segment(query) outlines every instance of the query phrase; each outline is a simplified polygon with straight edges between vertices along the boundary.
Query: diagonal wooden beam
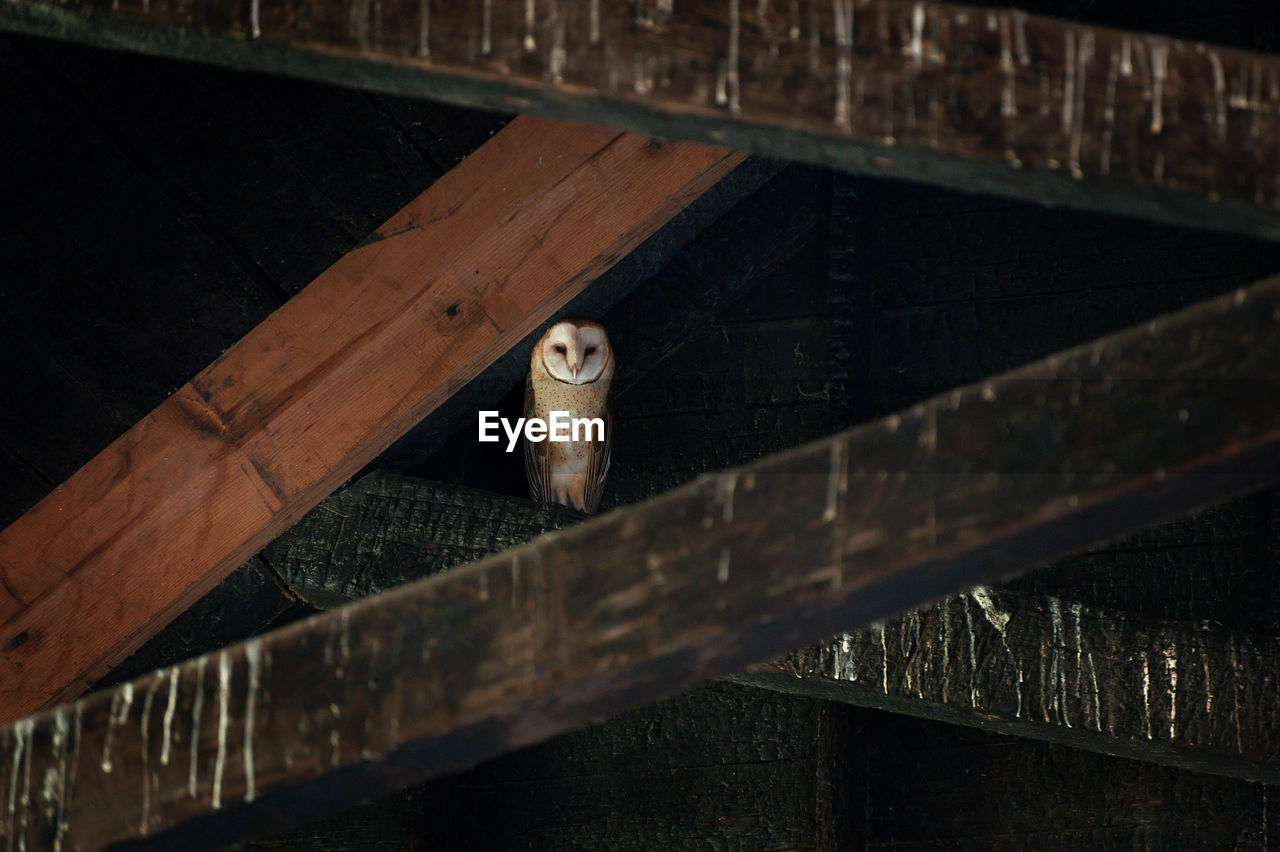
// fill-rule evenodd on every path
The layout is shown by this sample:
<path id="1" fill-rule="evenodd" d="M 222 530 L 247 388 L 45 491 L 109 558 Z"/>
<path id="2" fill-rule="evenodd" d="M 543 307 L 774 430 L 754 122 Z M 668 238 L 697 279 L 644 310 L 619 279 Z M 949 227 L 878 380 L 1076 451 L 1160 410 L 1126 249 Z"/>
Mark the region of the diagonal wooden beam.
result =
<path id="1" fill-rule="evenodd" d="M 140 838 L 161 847 L 195 841 L 212 844 L 466 765 L 977 583 L 1019 573 L 1036 562 L 1280 478 L 1280 408 L 1273 404 L 1280 373 L 1280 279 L 1272 279 L 837 435 L 693 483 L 467 566 L 386 593 L 23 720 L 0 733 L 0 835 L 33 846 L 93 847 Z"/>
<path id="2" fill-rule="evenodd" d="M 866 706 L 956 724 L 1266 784 L 1280 783 L 1280 747 L 1274 736 L 1280 692 L 1274 673 L 1280 666 L 1280 641 L 1210 624 L 1187 624 L 1097 608 L 1045 595 L 981 588 L 871 628 L 841 636 L 729 678 L 733 681 L 790 693 Z"/>
<path id="3" fill-rule="evenodd" d="M 9 721 L 82 689 L 286 527 L 744 158 L 742 154 L 687 144 L 667 145 L 619 132 L 522 116 L 403 210 L 57 489 L 0 536 L 0 720 Z"/>
<path id="4" fill-rule="evenodd" d="M 728 677 L 736 682 L 815 698 L 838 701 L 1262 783 L 1280 783 L 1280 748 L 1270 735 L 1280 703 L 1280 687 L 1272 673 L 1280 668 L 1280 641 L 1203 621 L 1159 619 L 1081 600 L 1007 588 L 980 588 L 869 628 L 839 636 Z M 331 496 L 266 548 L 261 556 L 289 593 L 322 608 L 333 607 L 526 541 L 545 531 L 582 519 L 573 512 L 463 487 L 374 473 Z M 1094 568 L 1121 585 L 1162 568 L 1161 583 L 1172 568 L 1142 535 L 1109 543 Z M 1230 510 L 1208 512 L 1203 527 L 1239 533 Z M 1110 557 L 1115 551 L 1142 562 L 1143 572 Z M 1192 548 L 1188 563 L 1204 556 L 1203 548 Z M 1182 552 L 1186 539 L 1166 532 Z"/>
<path id="5" fill-rule="evenodd" d="M 663 137 L 700 140 L 853 170 L 1190 225 L 1280 238 L 1280 148 L 1270 143 L 1280 132 L 1280 57 L 993 9 L 919 0 L 842 0 L 822 2 L 541 3 L 493 0 L 480 6 L 433 0 L 303 0 L 282 5 L 249 0 L 125 3 L 113 0 L 2 0 L 0 28 L 497 108 L 594 121 Z"/>

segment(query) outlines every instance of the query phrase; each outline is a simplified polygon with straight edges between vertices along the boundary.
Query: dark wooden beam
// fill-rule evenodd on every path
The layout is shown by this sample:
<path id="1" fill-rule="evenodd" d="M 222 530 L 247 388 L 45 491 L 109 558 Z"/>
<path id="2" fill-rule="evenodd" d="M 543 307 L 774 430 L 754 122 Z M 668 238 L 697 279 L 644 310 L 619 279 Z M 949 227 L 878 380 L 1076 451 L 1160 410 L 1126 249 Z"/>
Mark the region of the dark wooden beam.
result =
<path id="1" fill-rule="evenodd" d="M 1280 150 L 1267 142 L 1280 132 L 1280 58 L 1017 13 L 945 3 L 892 0 L 773 3 L 539 3 L 508 0 L 462 5 L 435 0 L 311 0 L 281 5 L 248 0 L 124 3 L 108 0 L 8 0 L 0 5 L 0 26 L 20 32 L 251 68 L 475 105 L 597 122 L 671 138 L 694 139 L 859 171 L 1209 228 L 1280 238 Z"/>
<path id="2" fill-rule="evenodd" d="M 249 557 L 532 330 L 746 156 L 696 145 L 666 145 L 617 131 L 520 116 L 430 188 L 17 521 L 0 533 L 0 720 L 12 721 L 56 699 L 75 695 Z"/>
<path id="3" fill-rule="evenodd" d="M 291 596 L 319 609 L 330 609 L 523 544 L 541 534 L 565 527 L 588 517 L 567 507 L 464 487 L 374 471 L 327 498 L 261 551 L 260 559 Z"/>
<path id="4" fill-rule="evenodd" d="M 1263 783 L 1280 783 L 1271 734 L 1280 697 L 1272 672 L 1280 667 L 1280 642 L 1211 623 L 1186 623 L 1029 591 L 982 588 L 867 630 L 850 633 L 730 677 L 735 682 L 896 712 Z M 524 542 L 545 531 L 582 519 L 566 509 L 449 485 L 374 473 L 327 499 L 263 551 L 263 556 L 291 594 L 323 607 L 341 604 Z M 1148 553 L 1150 574 L 1168 567 L 1150 541 L 1137 536 L 1109 545 L 1093 570 L 1121 583 L 1108 552 Z M 1230 529 L 1231 512 L 1224 509 L 1197 522 L 1204 526 Z M 1183 591 L 1203 598 L 1207 588 Z"/>
<path id="5" fill-rule="evenodd" d="M 1280 783 L 1280 749 L 1274 737 L 1280 693 L 1274 673 L 1280 666 L 1280 641 L 1207 624 L 1194 625 L 1092 608 L 1070 600 L 990 588 L 982 588 L 857 633 L 848 633 L 730 678 L 736 682 L 1048 741 L 1098 752 L 1270 784 Z"/>
<path id="6" fill-rule="evenodd" d="M 91 846 L 126 841 L 216 843 L 466 765 L 973 585 L 1018 573 L 1036 562 L 1280 478 L 1280 410 L 1272 404 L 1280 370 L 1280 279 L 1271 279 L 854 429 L 693 483 L 453 571 L 422 580 L 21 721 L 0 732 L 0 799 L 15 803 L 0 819 L 5 836 L 33 846 Z"/>

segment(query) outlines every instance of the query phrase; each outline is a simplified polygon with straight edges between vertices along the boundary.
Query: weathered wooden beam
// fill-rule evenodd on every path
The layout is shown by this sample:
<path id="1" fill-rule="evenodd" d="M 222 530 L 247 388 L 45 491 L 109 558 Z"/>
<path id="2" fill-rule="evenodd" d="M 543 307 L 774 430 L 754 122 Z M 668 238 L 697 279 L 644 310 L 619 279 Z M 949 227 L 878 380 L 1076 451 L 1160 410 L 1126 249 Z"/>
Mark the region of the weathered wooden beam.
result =
<path id="1" fill-rule="evenodd" d="M 327 498 L 264 549 L 261 560 L 291 595 L 319 609 L 333 608 L 525 543 L 545 532 L 560 529 L 587 517 L 567 507 L 506 496 L 471 488 L 376 472 L 365 476 Z"/>
<path id="2" fill-rule="evenodd" d="M 1280 783 L 1280 749 L 1272 740 L 1280 698 L 1273 672 L 1280 668 L 1280 642 L 1215 625 L 1160 619 L 1027 591 L 982 588 L 866 630 L 846 634 L 729 678 L 740 683 L 897 712 L 1264 783 Z M 264 550 L 264 558 L 293 594 L 322 607 L 344 603 L 529 540 L 541 532 L 582 519 L 575 512 L 475 490 L 375 473 L 327 499 Z M 1141 549 L 1141 541 L 1128 538 L 1111 546 L 1119 549 Z"/>
<path id="3" fill-rule="evenodd" d="M 518 118 L 274 314 L 0 535 L 0 720 L 13 720 L 55 699 L 74 695 L 304 513 L 461 385 L 473 377 L 746 156 L 696 145 L 663 145 L 627 133 L 539 119 Z"/>
<path id="4" fill-rule="evenodd" d="M 1280 149 L 1268 142 L 1280 133 L 1280 58 L 994 9 L 901 0 L 770 3 L 540 3 L 499 0 L 478 5 L 429 0 L 306 0 L 285 5 L 244 1 L 119 3 L 114 0 L 6 0 L 0 4 L 0 27 L 22 32 L 289 74 L 482 106 L 599 122 L 660 136 L 701 140 L 854 170 L 1204 227 L 1280 238 Z"/>
<path id="5" fill-rule="evenodd" d="M 1280 719 L 1280 641 L 1211 625 L 1192 625 L 1097 609 L 1054 597 L 982 588 L 866 630 L 847 634 L 729 678 L 735 682 L 886 710 L 1194 770 L 1270 784 L 1280 783 L 1280 746 L 1274 734 Z"/>
<path id="6" fill-rule="evenodd" d="M 1036 562 L 1280 478 L 1280 415 L 1272 392 L 1280 376 L 1280 279 L 1271 279 L 854 429 L 688 485 L 510 550 L 20 721 L 0 732 L 0 802 L 0 829 L 28 846 L 83 848 L 125 841 L 215 843 L 489 757 L 961 589 L 1022 571 Z"/>

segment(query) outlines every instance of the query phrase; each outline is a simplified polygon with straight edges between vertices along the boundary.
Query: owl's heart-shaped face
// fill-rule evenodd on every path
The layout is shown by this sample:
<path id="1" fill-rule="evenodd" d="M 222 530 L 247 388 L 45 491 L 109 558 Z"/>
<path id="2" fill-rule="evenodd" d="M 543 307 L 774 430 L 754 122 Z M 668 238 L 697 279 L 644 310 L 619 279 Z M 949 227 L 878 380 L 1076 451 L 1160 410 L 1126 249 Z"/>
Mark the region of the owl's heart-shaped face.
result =
<path id="1" fill-rule="evenodd" d="M 555 324 L 543 338 L 541 351 L 542 359 L 548 373 L 558 381 L 578 385 L 592 382 L 599 378 L 608 363 L 610 352 L 608 339 L 603 329 L 595 324 L 579 324 L 566 321 Z"/>

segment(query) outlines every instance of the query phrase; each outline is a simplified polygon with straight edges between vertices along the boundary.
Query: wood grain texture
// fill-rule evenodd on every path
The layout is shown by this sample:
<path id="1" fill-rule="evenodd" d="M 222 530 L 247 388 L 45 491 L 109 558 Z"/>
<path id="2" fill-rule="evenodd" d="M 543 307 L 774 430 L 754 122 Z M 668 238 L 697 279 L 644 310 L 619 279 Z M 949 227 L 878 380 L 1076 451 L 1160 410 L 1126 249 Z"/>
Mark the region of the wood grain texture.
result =
<path id="1" fill-rule="evenodd" d="M 1274 325 L 1280 317 L 1280 279 L 1271 279 L 863 426 L 696 482 L 472 564 L 377 596 L 26 719 L 0 731 L 0 793 L 20 804 L 0 818 L 4 833 L 28 843 L 83 848 L 124 840 L 218 843 L 292 819 L 490 757 L 954 591 L 1025 570 L 1036 562 L 1279 478 L 1280 413 L 1270 404 L 1280 371 Z M 28 779 L 43 779 L 38 796 Z"/>
<path id="2" fill-rule="evenodd" d="M 586 517 L 568 507 L 490 493 L 485 491 L 376 472 L 363 477 L 323 501 L 264 549 L 259 556 L 293 597 L 319 609 L 332 608 L 521 544 L 543 533 L 562 528 Z"/>
<path id="3" fill-rule="evenodd" d="M 434 0 L 305 0 L 281 5 L 252 1 L 116 3 L 112 0 L 10 0 L 0 5 L 0 25 L 17 31 L 313 77 L 388 91 L 613 124 L 654 135 L 695 139 L 864 171 L 1228 230 L 1280 237 L 1280 151 L 1268 142 L 1280 128 L 1280 57 L 998 10 L 953 4 L 878 0 L 780 2 L 564 3 L 508 1 L 460 4 Z"/>
<path id="4" fill-rule="evenodd" d="M 1241 562 L 1266 566 L 1255 540 L 1266 536 L 1255 515 L 1267 504 L 1265 492 L 1220 505 L 1071 558 L 1019 579 L 1011 589 L 982 589 L 890 621 L 878 628 L 846 634 L 730 678 L 738 683 L 909 714 L 1211 773 L 1270 783 L 1280 782 L 1280 752 L 1270 738 L 1280 697 L 1271 672 L 1280 665 L 1280 643 L 1229 623 L 1240 594 L 1265 592 L 1251 585 L 1237 592 Z M 373 474 L 328 499 L 263 551 L 275 572 L 294 595 L 322 606 L 346 602 L 531 539 L 545 530 L 581 519 L 574 512 L 465 488 Z"/>
<path id="5" fill-rule="evenodd" d="M 1075 601 L 990 588 L 982 588 L 868 630 L 846 634 L 731 678 L 735 682 L 875 708 L 1203 772 L 1269 784 L 1280 783 L 1280 748 L 1275 739 L 1280 690 L 1273 673 L 1280 664 L 1280 641 L 1211 625 L 1179 623 L 1089 607 Z"/>
<path id="6" fill-rule="evenodd" d="M 376 232 L 0 535 L 0 649 L 0 718 L 13 720 L 58 697 L 72 696 L 266 543 L 719 178 L 746 155 L 693 145 L 664 145 L 626 134 L 539 119 L 519 118 Z"/>

